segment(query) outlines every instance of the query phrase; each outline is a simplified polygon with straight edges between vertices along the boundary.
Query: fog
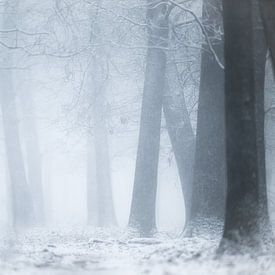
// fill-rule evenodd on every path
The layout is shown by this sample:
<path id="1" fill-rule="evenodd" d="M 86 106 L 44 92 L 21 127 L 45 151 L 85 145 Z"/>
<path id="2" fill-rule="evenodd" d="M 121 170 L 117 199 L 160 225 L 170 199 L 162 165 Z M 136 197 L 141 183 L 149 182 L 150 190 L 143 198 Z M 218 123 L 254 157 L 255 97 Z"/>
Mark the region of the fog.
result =
<path id="1" fill-rule="evenodd" d="M 275 41 L 271 30 L 275 27 L 274 1 L 243 0 L 244 2 L 211 0 L 123 0 L 119 1 L 103 0 L 1 0 L 0 55 L 0 274 L 91 274 L 238 274 L 273 274 L 275 269 L 273 225 L 275 216 L 273 199 L 275 169 L 274 164 L 274 88 Z"/>

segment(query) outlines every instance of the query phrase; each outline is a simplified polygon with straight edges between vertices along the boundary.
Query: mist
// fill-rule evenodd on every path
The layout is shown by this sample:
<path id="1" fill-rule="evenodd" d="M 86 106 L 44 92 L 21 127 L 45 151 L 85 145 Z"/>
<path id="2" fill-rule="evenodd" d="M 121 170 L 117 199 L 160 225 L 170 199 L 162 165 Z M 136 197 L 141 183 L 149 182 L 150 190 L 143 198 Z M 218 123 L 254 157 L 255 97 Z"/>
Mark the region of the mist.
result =
<path id="1" fill-rule="evenodd" d="M 0 274 L 96 274 L 238 274 L 242 273 L 273 274 L 275 270 L 274 259 L 274 188 L 275 168 L 274 164 L 275 144 L 274 120 L 275 84 L 274 77 L 275 43 L 273 31 L 275 24 L 275 1 L 244 0 L 240 2 L 236 0 L 123 0 L 119 1 L 103 0 L 1 0 L 0 56 Z"/>

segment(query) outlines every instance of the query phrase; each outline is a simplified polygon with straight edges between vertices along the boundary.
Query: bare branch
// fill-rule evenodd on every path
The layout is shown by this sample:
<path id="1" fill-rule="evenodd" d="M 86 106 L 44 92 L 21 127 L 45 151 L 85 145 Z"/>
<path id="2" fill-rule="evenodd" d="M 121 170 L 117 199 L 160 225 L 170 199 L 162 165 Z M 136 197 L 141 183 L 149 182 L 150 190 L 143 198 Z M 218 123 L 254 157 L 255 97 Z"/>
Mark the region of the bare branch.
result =
<path id="1" fill-rule="evenodd" d="M 188 13 L 193 16 L 195 20 L 199 26 L 204 36 L 209 47 L 210 51 L 212 54 L 214 58 L 218 64 L 220 68 L 224 69 L 224 66 L 217 55 L 209 38 L 207 34 L 207 32 L 204 26 L 200 20 L 195 13 L 191 10 L 186 8 L 172 0 L 169 0 L 167 1 L 171 3 L 180 9 Z"/>

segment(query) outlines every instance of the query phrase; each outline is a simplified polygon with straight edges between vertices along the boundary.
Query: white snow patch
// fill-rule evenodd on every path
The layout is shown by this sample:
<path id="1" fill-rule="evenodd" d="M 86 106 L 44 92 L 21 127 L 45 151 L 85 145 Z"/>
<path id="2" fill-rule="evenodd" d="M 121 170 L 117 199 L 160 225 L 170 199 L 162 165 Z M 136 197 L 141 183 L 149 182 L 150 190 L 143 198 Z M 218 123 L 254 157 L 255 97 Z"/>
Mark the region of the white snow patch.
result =
<path id="1" fill-rule="evenodd" d="M 160 234 L 152 239 L 131 237 L 130 233 L 119 230 L 89 229 L 85 230 L 78 229 L 72 230 L 48 230 L 37 229 L 25 233 L 1 238 L 0 275 L 32 275 L 36 274 L 67 275 L 73 274 L 80 275 L 90 274 L 95 275 L 137 275 L 141 274 L 156 275 L 218 275 L 275 274 L 275 259 L 274 254 L 260 254 L 256 257 L 248 255 L 216 257 L 215 251 L 219 242 L 219 236 L 211 231 L 211 234 L 193 238 L 174 238 L 165 234 Z"/>

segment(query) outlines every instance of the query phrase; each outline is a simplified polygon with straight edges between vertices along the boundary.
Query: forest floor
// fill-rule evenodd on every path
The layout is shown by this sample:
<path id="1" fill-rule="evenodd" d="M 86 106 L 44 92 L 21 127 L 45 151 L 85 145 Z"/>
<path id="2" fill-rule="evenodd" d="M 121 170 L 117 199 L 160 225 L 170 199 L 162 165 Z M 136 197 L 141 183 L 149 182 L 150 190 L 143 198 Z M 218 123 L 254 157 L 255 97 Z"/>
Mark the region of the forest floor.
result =
<path id="1" fill-rule="evenodd" d="M 164 234 L 160 234 L 156 237 L 151 239 L 137 238 L 127 232 L 118 230 L 54 230 L 42 230 L 38 229 L 12 236 L 9 233 L 9 238 L 2 238 L 0 248 L 0 275 L 27 275 L 42 274 L 49 275 L 68 275 L 72 274 L 81 275 L 91 274 L 96 275 L 186 275 L 214 275 L 218 274 L 227 275 L 250 275 L 275 274 L 275 253 L 260 253 L 256 256 L 247 255 L 237 256 L 225 256 L 217 258 L 215 252 L 220 239 L 216 231 L 209 231 L 195 238 L 177 238 Z"/>

